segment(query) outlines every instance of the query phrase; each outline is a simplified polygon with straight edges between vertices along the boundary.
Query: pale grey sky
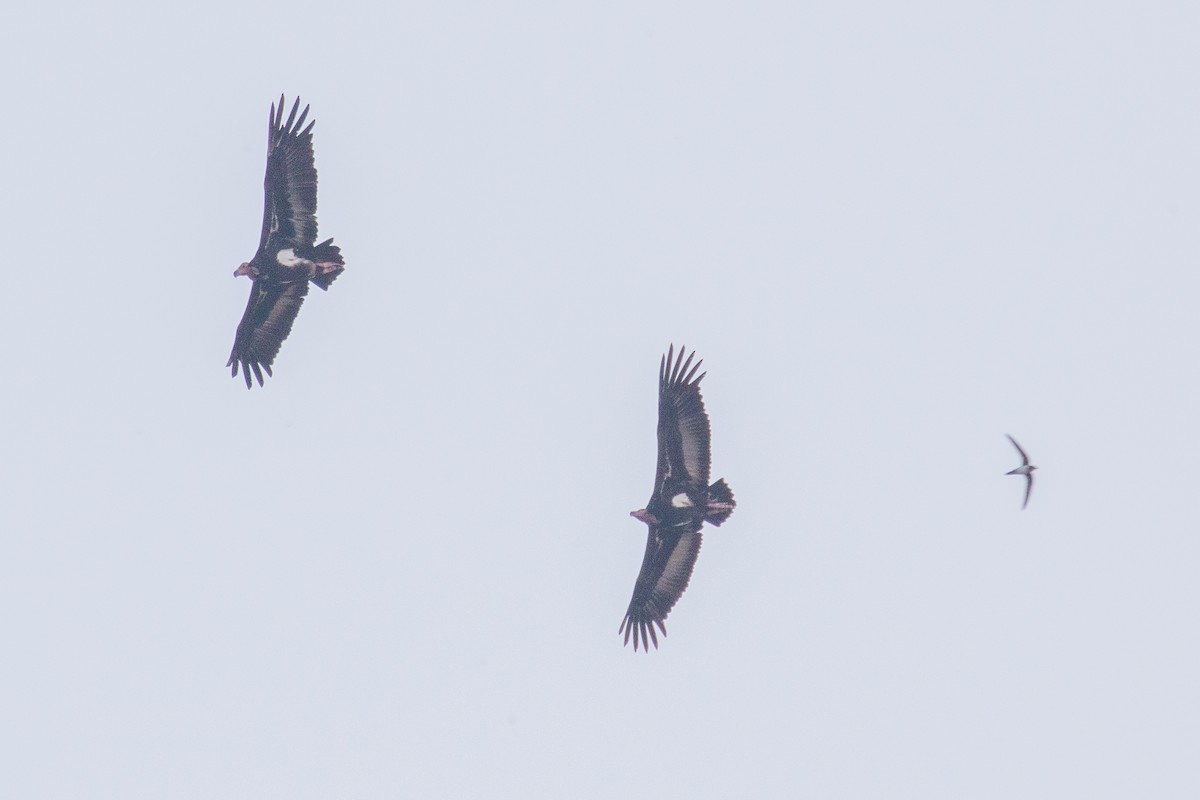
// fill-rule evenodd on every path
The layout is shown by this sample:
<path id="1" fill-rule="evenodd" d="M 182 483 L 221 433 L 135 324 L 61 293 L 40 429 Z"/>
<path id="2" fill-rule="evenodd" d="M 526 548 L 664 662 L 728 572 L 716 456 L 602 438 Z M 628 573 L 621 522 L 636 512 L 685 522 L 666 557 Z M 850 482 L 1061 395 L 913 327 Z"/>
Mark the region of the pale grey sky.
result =
<path id="1" fill-rule="evenodd" d="M 0 204 L 9 237 L 2 332 L 8 345 L 0 514 L 0 736 L 6 793 L 14 797 L 292 798 L 769 797 L 869 798 L 1194 797 L 1200 790 L 1198 425 L 1197 219 L 1200 215 L 1200 11 L 1193 3 L 797 3 L 215 4 L 192 7 L 68 4 L 11 11 L 0 61 L 5 113 Z M 616 635 L 642 556 L 646 528 L 626 514 L 648 500 L 655 461 L 656 367 L 671 341 L 704 357 L 715 477 L 726 477 L 740 505 L 727 525 L 707 531 L 701 559 L 659 651 L 635 655 Z M 231 273 L 258 244 L 268 106 L 283 91 L 313 105 L 321 232 L 342 246 L 348 269 L 329 292 L 311 294 L 265 388 L 250 392 L 223 367 L 250 287 Z M 1041 468 L 1028 511 L 1020 511 L 1023 486 L 1007 431 Z"/>

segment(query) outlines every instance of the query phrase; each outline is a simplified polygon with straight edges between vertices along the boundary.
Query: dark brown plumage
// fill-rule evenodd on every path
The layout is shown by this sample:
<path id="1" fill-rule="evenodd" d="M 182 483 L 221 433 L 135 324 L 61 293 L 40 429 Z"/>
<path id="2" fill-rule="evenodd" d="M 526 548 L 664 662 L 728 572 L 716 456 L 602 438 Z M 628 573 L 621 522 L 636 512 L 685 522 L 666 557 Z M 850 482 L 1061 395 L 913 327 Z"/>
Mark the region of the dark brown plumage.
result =
<path id="1" fill-rule="evenodd" d="M 710 428 L 698 385 L 707 373 L 696 374 L 703 362 L 693 364 L 694 352 L 685 359 L 684 348 L 675 360 L 672 346 L 660 363 L 659 388 L 658 453 L 655 487 L 647 506 L 630 514 L 646 523 L 649 529 L 643 561 L 627 613 L 618 633 L 623 632 L 626 645 L 632 636 L 635 649 L 658 645 L 657 631 L 666 634 L 664 621 L 688 585 L 702 543 L 701 528 L 705 522 L 719 526 L 730 517 L 736 504 L 731 491 L 723 478 L 710 485 Z"/>
<path id="2" fill-rule="evenodd" d="M 258 249 L 253 258 L 236 269 L 234 276 L 248 275 L 254 282 L 227 365 L 235 378 L 240 366 L 248 389 L 252 386 L 251 371 L 261 387 L 264 383 L 263 374 L 272 375 L 272 363 L 290 330 L 308 291 L 309 281 L 326 291 L 345 266 L 339 249 L 330 238 L 316 245 L 317 174 L 313 157 L 312 131 L 315 121 L 304 124 L 310 109 L 307 105 L 298 117 L 299 97 L 295 101 L 287 120 L 283 122 L 284 98 L 281 94 L 278 107 L 272 104 L 270 115 L 263 224 Z"/>

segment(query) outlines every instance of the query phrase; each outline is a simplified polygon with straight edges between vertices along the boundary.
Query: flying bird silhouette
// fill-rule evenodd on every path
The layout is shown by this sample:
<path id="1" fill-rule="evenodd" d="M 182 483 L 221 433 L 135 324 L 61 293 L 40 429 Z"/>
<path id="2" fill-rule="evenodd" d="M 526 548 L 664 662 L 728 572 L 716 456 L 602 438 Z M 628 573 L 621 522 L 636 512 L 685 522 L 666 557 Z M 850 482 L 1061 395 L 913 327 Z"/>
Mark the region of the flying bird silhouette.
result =
<path id="1" fill-rule="evenodd" d="M 1024 476 L 1027 482 L 1024 501 L 1022 507 L 1023 511 L 1028 503 L 1033 484 L 1033 473 L 1038 467 L 1031 465 L 1029 458 L 1024 450 L 1011 435 L 1006 434 L 1007 437 L 1019 453 L 1022 459 L 1022 466 L 1006 473 L 1006 475 L 1019 475 Z"/>
<path id="2" fill-rule="evenodd" d="M 284 98 L 282 94 L 277 108 L 273 103 L 270 110 L 267 164 L 264 181 L 265 205 L 259 248 L 252 259 L 240 265 L 233 276 L 248 275 L 254 282 L 227 365 L 236 378 L 240 365 L 248 390 L 251 386 L 251 370 L 260 387 L 264 384 L 263 374 L 272 375 L 272 363 L 290 330 L 308 291 L 309 281 L 325 291 L 345 268 L 342 254 L 331 238 L 316 245 L 317 174 L 314 162 L 312 132 L 315 120 L 304 126 L 309 110 L 307 104 L 297 120 L 299 97 L 283 123 Z"/>
<path id="3" fill-rule="evenodd" d="M 731 490 L 722 478 L 710 485 L 710 427 L 698 386 L 706 373 L 695 376 L 702 362 L 693 363 L 694 352 L 684 360 L 685 348 L 675 360 L 672 346 L 660 363 L 659 386 L 658 458 L 654 490 L 646 507 L 629 513 L 649 527 L 643 563 L 621 628 L 626 646 L 632 635 L 636 652 L 640 644 L 647 652 L 651 642 L 658 648 L 656 629 L 666 636 L 665 619 L 687 587 L 701 546 L 701 528 L 705 522 L 718 526 L 728 519 L 736 505 Z"/>

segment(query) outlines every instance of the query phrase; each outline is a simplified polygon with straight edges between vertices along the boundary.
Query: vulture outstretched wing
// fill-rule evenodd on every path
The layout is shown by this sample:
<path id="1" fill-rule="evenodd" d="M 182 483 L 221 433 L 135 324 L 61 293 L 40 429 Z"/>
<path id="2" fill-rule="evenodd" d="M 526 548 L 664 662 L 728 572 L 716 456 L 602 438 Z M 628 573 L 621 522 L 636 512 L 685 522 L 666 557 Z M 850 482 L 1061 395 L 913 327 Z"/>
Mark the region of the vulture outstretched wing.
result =
<path id="1" fill-rule="evenodd" d="M 663 499 L 672 486 L 707 487 L 710 471 L 710 427 L 698 386 L 707 373 L 696 374 L 703 362 L 698 360 L 693 366 L 694 351 L 684 359 L 686 348 L 681 348 L 678 358 L 673 360 L 673 344 L 660 364 L 658 443 L 659 452 L 656 480 L 656 495 Z"/>
<path id="2" fill-rule="evenodd" d="M 290 333 L 293 323 L 308 291 L 308 279 L 278 283 L 260 279 L 255 281 L 242 319 L 238 327 L 232 351 L 227 366 L 231 366 L 231 375 L 236 377 L 240 365 L 244 375 L 247 388 L 251 388 L 251 369 L 260 386 L 264 383 L 262 372 L 272 375 L 271 366 L 283 342 Z"/>
<path id="3" fill-rule="evenodd" d="M 314 244 L 317 234 L 316 212 L 317 202 L 317 173 L 315 168 L 312 133 L 315 120 L 304 126 L 309 110 L 308 104 L 296 119 L 300 101 L 297 97 L 286 122 L 282 123 L 285 97 L 281 94 L 278 106 L 272 105 L 270 116 L 267 165 L 264 181 L 265 201 L 263 224 L 259 247 L 260 253 L 270 239 L 308 246 Z"/>
<path id="4" fill-rule="evenodd" d="M 701 521 L 697 520 L 683 527 L 651 526 L 642 565 L 628 610 L 619 632 L 624 632 L 624 642 L 627 646 L 632 633 L 635 650 L 641 645 L 647 651 L 651 641 L 657 649 L 658 642 L 655 625 L 665 637 L 666 633 L 664 621 L 687 587 L 702 544 Z"/>

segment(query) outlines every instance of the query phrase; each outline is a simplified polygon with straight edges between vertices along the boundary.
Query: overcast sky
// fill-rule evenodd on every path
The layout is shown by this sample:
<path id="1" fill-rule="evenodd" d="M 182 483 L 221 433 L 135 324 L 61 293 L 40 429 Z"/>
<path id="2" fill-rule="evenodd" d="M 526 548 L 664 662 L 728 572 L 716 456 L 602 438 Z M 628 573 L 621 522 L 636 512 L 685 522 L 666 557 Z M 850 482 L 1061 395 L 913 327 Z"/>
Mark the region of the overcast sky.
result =
<path id="1" fill-rule="evenodd" d="M 0 740 L 11 797 L 168 798 L 760 797 L 879 798 L 1193 797 L 1200 793 L 1198 402 L 1200 11 L 1194 3 L 608 3 L 203 3 L 185 11 L 154 4 L 27 4 L 9 11 L 2 51 L 5 389 L 0 405 Z M 706 531 L 700 561 L 657 652 L 635 654 L 617 634 L 643 554 L 646 527 L 626 514 L 646 504 L 654 477 L 657 363 L 670 342 L 699 350 L 713 435 L 713 477 L 726 477 L 739 503 L 729 523 Z M 329 292 L 312 291 L 264 389 L 249 391 L 224 366 L 251 284 L 231 274 L 259 241 L 268 106 L 283 92 L 313 106 L 321 237 L 335 236 L 348 268 Z M 1014 434 L 1041 468 L 1027 511 L 1015 453 L 1003 434 Z"/>

